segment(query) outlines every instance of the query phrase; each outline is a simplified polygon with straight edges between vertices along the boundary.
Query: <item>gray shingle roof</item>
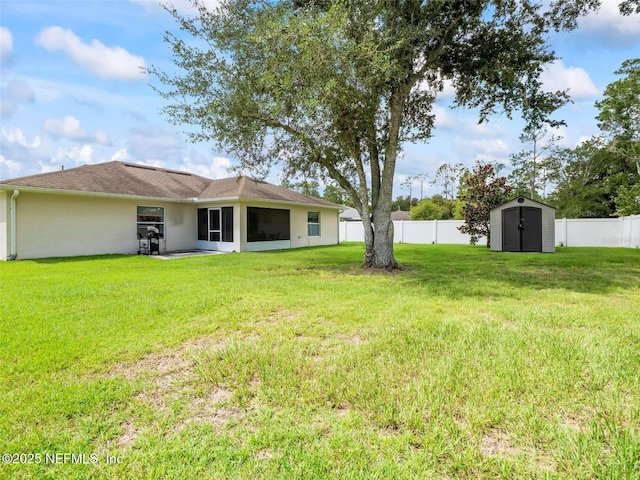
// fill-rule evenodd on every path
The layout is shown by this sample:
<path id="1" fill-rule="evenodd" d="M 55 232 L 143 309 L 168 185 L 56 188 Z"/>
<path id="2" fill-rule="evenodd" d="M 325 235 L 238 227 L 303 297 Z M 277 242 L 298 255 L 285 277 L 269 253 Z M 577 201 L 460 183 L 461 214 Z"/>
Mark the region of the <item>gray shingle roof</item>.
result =
<path id="1" fill-rule="evenodd" d="M 337 205 L 321 199 L 290 190 L 286 188 L 263 182 L 245 176 L 218 180 L 212 180 L 209 186 L 199 194 L 199 199 L 212 199 L 230 197 L 261 199 L 294 203 L 299 203 L 319 205 L 337 207 Z"/>
<path id="2" fill-rule="evenodd" d="M 398 210 L 391 212 L 391 220 L 396 221 L 411 220 L 410 212 L 406 211 Z"/>
<path id="3" fill-rule="evenodd" d="M 244 176 L 219 180 L 213 180 L 187 172 L 166 169 L 142 165 L 113 161 L 2 181 L 0 186 L 28 187 L 37 189 L 136 196 L 184 200 L 192 199 L 211 200 L 226 198 L 250 198 L 333 207 L 340 207 L 330 202 Z"/>

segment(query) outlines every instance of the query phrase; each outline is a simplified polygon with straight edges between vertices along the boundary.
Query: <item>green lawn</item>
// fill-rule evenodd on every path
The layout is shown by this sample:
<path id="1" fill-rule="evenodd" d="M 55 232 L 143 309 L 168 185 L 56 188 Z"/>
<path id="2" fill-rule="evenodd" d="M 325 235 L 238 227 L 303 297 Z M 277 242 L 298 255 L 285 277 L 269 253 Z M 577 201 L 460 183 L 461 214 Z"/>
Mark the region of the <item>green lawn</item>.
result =
<path id="1" fill-rule="evenodd" d="M 358 479 L 495 478 L 640 479 L 640 250 L 623 249 L 560 248 L 556 254 L 502 254 L 479 246 L 397 245 L 396 256 L 406 270 L 390 275 L 362 270 L 362 245 L 348 245 L 269 253 L 221 255 L 170 260 L 133 256 L 112 256 L 0 263 L 0 454 L 27 454 L 2 458 L 0 478 Z"/>

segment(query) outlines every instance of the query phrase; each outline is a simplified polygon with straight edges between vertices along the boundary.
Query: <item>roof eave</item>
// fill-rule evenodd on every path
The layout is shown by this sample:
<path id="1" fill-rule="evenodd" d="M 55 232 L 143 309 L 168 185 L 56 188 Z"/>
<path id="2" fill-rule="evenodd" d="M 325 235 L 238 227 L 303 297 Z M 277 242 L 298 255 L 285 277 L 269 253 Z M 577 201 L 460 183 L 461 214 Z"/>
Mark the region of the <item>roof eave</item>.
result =
<path id="1" fill-rule="evenodd" d="M 268 199 L 256 197 L 239 197 L 240 201 L 248 202 L 255 201 L 277 204 L 282 204 L 298 206 L 302 206 L 314 208 L 323 208 L 339 210 L 342 208 L 338 205 L 327 205 L 319 203 L 306 202 L 288 201 L 286 200 Z"/>
<path id="2" fill-rule="evenodd" d="M 247 203 L 254 202 L 273 204 L 300 206 L 319 208 L 323 208 L 339 210 L 343 209 L 343 207 L 339 205 L 327 205 L 318 203 L 306 202 L 299 202 L 287 200 L 271 199 L 259 197 L 235 196 L 225 197 L 202 198 L 196 199 L 196 203 L 201 204 L 205 203 L 238 202 L 243 202 Z"/>
<path id="3" fill-rule="evenodd" d="M 338 205 L 327 205 L 318 203 L 306 202 L 301 202 L 255 197 L 236 196 L 207 198 L 179 198 L 122 194 L 112 193 L 50 188 L 6 184 L 0 184 L 0 190 L 12 191 L 16 189 L 25 192 L 91 197 L 106 198 L 112 198 L 138 200 L 153 201 L 159 201 L 175 203 L 193 203 L 198 204 L 228 202 L 258 202 L 270 204 L 274 204 L 300 206 L 315 208 L 321 208 L 337 210 L 341 210 L 345 207 Z"/>
<path id="4" fill-rule="evenodd" d="M 509 203 L 516 201 L 519 198 L 523 198 L 530 201 L 543 206 L 556 210 L 556 208 L 543 202 L 539 201 L 523 195 L 517 195 L 506 201 L 497 207 L 495 207 L 495 209 L 500 208 L 504 206 Z"/>
<path id="5" fill-rule="evenodd" d="M 13 190 L 18 190 L 22 192 L 27 192 L 64 195 L 91 197 L 108 198 L 129 199 L 134 200 L 157 201 L 176 203 L 193 203 L 197 199 L 191 198 L 176 198 L 138 195 L 122 194 L 103 192 L 84 191 L 78 190 L 60 189 L 37 187 L 7 184 L 0 184 L 0 190 L 12 191 Z"/>

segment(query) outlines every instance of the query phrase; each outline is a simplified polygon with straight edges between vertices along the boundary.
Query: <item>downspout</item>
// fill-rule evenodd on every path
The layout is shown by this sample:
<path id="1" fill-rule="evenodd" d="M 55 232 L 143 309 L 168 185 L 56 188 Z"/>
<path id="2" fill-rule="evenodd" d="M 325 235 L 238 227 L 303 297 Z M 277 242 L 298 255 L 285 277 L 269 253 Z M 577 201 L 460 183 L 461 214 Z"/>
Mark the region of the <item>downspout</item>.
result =
<path id="1" fill-rule="evenodd" d="M 15 189 L 10 199 L 10 255 L 7 259 L 7 261 L 11 261 L 17 259 L 17 246 L 16 223 L 16 199 L 19 195 L 19 190 Z"/>

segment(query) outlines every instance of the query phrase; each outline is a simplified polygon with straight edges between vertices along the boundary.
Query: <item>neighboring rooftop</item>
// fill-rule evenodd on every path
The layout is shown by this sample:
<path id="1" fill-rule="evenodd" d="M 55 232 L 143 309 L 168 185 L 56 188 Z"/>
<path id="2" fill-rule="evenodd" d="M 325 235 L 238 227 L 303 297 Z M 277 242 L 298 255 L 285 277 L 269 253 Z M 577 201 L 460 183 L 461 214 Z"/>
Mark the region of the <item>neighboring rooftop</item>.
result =
<path id="1" fill-rule="evenodd" d="M 391 220 L 396 221 L 407 221 L 411 220 L 410 212 L 406 211 L 398 210 L 391 212 Z"/>
<path id="2" fill-rule="evenodd" d="M 359 212 L 354 208 L 347 208 L 342 212 L 341 212 L 339 217 L 341 221 L 360 221 L 361 219 Z M 411 220 L 410 213 L 406 211 L 397 210 L 391 212 L 391 220 L 396 221 L 404 220 L 406 221 Z"/>
<path id="3" fill-rule="evenodd" d="M 361 219 L 359 212 L 355 208 L 351 207 L 349 207 L 344 210 L 344 211 L 340 213 L 339 217 L 341 221 L 360 221 Z"/>
<path id="4" fill-rule="evenodd" d="M 200 200 L 230 198 L 255 198 L 268 200 L 339 207 L 333 203 L 284 188 L 244 176 L 218 180 L 213 180 L 187 172 L 166 169 L 150 166 L 114 161 L 96 164 L 2 181 L 0 186 L 26 187 L 34 189 L 52 190 L 161 198 L 176 200 L 198 199 Z"/>

